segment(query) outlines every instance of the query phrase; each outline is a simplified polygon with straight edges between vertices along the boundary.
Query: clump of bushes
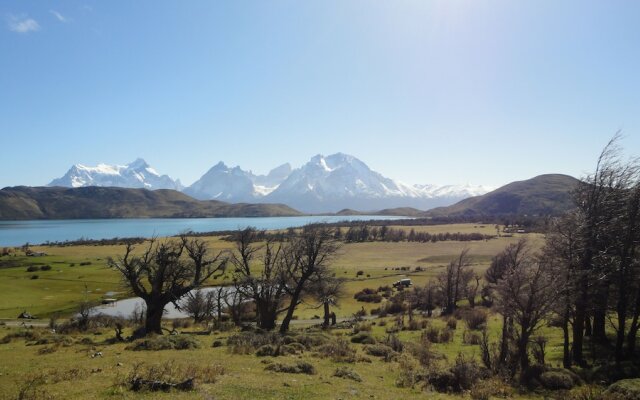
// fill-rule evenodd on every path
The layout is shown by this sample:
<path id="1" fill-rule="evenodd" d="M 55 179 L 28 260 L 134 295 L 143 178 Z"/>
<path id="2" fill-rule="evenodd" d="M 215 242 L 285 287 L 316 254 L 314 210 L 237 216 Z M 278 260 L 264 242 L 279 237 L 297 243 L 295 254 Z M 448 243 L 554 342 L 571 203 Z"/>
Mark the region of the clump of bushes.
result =
<path id="1" fill-rule="evenodd" d="M 363 332 L 361 332 L 354 335 L 350 339 L 352 343 L 367 344 L 372 344 L 376 343 L 376 340 L 369 333 Z"/>
<path id="2" fill-rule="evenodd" d="M 316 374 L 316 370 L 314 366 L 308 362 L 302 361 L 298 361 L 293 364 L 272 363 L 265 368 L 265 370 L 284 373 L 303 374 L 313 375 Z"/>
<path id="3" fill-rule="evenodd" d="M 637 379 L 624 379 L 614 383 L 607 389 L 604 393 L 605 398 L 613 398 L 617 400 L 629 400 L 636 399 L 640 398 L 640 379 L 636 378 Z"/>
<path id="4" fill-rule="evenodd" d="M 325 358 L 331 358 L 332 361 L 337 362 L 343 362 L 352 363 L 356 361 L 356 350 L 351 347 L 347 341 L 339 337 L 337 340 L 327 343 L 317 348 L 317 352 L 316 355 Z"/>
<path id="5" fill-rule="evenodd" d="M 429 326 L 423 333 L 423 337 L 427 339 L 430 343 L 447 343 L 451 341 L 453 337 L 452 331 L 448 329 L 444 329 L 433 326 Z"/>
<path id="6" fill-rule="evenodd" d="M 385 344 L 374 344 L 365 346 L 364 350 L 366 354 L 376 357 L 382 358 L 385 362 L 389 362 L 397 358 L 398 353 L 390 347 Z"/>
<path id="7" fill-rule="evenodd" d="M 465 322 L 469 330 L 481 330 L 486 327 L 487 319 L 487 314 L 484 310 L 477 309 L 466 310 L 466 311 L 462 313 L 462 318 Z"/>
<path id="8" fill-rule="evenodd" d="M 5 344 L 9 343 L 14 339 L 23 339 L 27 342 L 37 341 L 41 338 L 40 332 L 32 329 L 26 329 L 12 332 L 4 336 L 0 341 L 1 344 Z"/>
<path id="9" fill-rule="evenodd" d="M 361 302 L 376 303 L 380 303 L 382 300 L 382 296 L 373 289 L 366 288 L 354 294 L 354 299 Z"/>
<path id="10" fill-rule="evenodd" d="M 570 370 L 558 368 L 556 369 L 551 369 L 544 372 L 539 376 L 539 380 L 543 387 L 550 390 L 570 390 L 575 386 L 580 384 L 580 378 Z"/>
<path id="11" fill-rule="evenodd" d="M 438 370 L 431 373 L 428 379 L 429 384 L 438 392 L 449 392 L 458 393 L 472 389 L 479 380 L 489 378 L 489 372 L 485 369 L 480 367 L 475 360 L 466 358 L 461 354 L 459 354 L 454 365 L 447 370 Z"/>
<path id="12" fill-rule="evenodd" d="M 127 347 L 128 350 L 139 351 L 177 350 L 197 349 L 201 347 L 200 342 L 192 336 L 186 335 L 165 335 L 161 336 L 158 336 L 142 339 L 135 342 L 131 345 Z"/>
<path id="13" fill-rule="evenodd" d="M 345 366 L 341 366 L 343 367 L 338 367 L 334 373 L 333 376 L 338 377 L 345 379 L 349 379 L 358 382 L 362 382 L 362 379 L 360 375 L 355 371 Z"/>
<path id="14" fill-rule="evenodd" d="M 238 334 L 230 336 L 227 340 L 227 344 L 229 347 L 229 351 L 235 354 L 250 354 L 265 345 L 280 345 L 281 338 L 275 333 L 252 332 L 242 332 Z"/>

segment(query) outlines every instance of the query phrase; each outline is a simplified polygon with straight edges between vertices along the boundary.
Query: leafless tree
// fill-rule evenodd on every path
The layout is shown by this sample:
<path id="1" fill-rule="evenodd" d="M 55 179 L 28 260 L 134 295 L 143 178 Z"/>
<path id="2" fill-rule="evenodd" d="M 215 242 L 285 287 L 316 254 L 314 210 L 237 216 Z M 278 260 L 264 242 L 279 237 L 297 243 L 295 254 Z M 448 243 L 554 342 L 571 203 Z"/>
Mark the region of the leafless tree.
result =
<path id="1" fill-rule="evenodd" d="M 280 327 L 281 334 L 287 332 L 296 308 L 300 304 L 303 294 L 314 276 L 320 275 L 322 270 L 327 269 L 330 263 L 335 257 L 340 248 L 340 244 L 334 239 L 334 232 L 329 228 L 322 226 L 305 226 L 302 231 L 289 239 L 289 243 L 283 257 L 288 270 L 287 289 L 289 300 L 286 313 Z"/>
<path id="2" fill-rule="evenodd" d="M 509 266 L 502 278 L 498 282 L 496 289 L 498 295 L 497 304 L 499 312 L 512 320 L 516 326 L 515 330 L 517 354 L 521 371 L 525 371 L 529 368 L 528 347 L 532 335 L 552 312 L 559 292 L 558 282 L 552 265 L 548 263 L 539 261 L 532 257 L 526 257 L 516 264 Z"/>
<path id="3" fill-rule="evenodd" d="M 153 333 L 162 334 L 162 318 L 165 306 L 171 302 L 177 306 L 177 301 L 190 291 L 203 285 L 208 279 L 217 277 L 224 273 L 226 261 L 221 252 L 213 256 L 206 243 L 200 240 L 181 236 L 179 240 L 159 241 L 155 239 L 151 240 L 141 255 L 134 255 L 134 247 L 131 243 L 126 245 L 124 255 L 115 259 L 110 258 L 107 263 L 122 274 L 125 283 L 135 295 L 141 297 L 146 303 L 145 334 Z"/>
<path id="4" fill-rule="evenodd" d="M 194 319 L 194 323 L 198 323 L 210 320 L 214 315 L 217 309 L 216 296 L 216 290 L 205 291 L 201 289 L 193 290 L 186 294 L 179 303 L 179 309 L 185 312 Z"/>
<path id="5" fill-rule="evenodd" d="M 271 330 L 275 328 L 277 316 L 286 310 L 283 305 L 287 292 L 290 265 L 284 255 L 288 243 L 267 239 L 266 243 L 260 245 L 256 229 L 247 228 L 236 233 L 235 238 L 236 247 L 231 257 L 231 261 L 235 268 L 233 278 L 235 290 L 255 303 L 258 325 L 261 329 Z"/>
<path id="6" fill-rule="evenodd" d="M 473 276 L 473 271 L 470 270 L 471 260 L 469 254 L 469 249 L 464 249 L 456 259 L 452 260 L 446 268 L 438 277 L 438 281 L 443 297 L 445 308 L 444 313 L 449 314 L 454 312 L 457 306 L 457 302 L 462 299 L 469 283 Z"/>
<path id="7" fill-rule="evenodd" d="M 334 273 L 329 273 L 328 269 L 323 269 L 312 279 L 308 293 L 310 294 L 315 298 L 323 309 L 323 327 L 327 328 L 330 324 L 331 314 L 330 308 L 338 305 L 340 298 L 344 296 L 345 292 L 344 287 L 345 279 L 336 277 Z"/>

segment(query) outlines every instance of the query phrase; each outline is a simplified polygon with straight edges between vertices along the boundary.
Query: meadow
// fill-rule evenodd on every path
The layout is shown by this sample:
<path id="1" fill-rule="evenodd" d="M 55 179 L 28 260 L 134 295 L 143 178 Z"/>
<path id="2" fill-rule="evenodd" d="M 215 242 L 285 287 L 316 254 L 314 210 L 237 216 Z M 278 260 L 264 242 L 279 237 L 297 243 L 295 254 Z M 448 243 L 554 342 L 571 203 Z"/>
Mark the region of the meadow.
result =
<path id="1" fill-rule="evenodd" d="M 130 343 L 115 342 L 113 326 L 96 326 L 85 332 L 52 332 L 49 327 L 25 328 L 16 324 L 16 315 L 25 310 L 38 316 L 40 324 L 46 324 L 53 315 L 61 322 L 75 313 L 79 303 L 86 299 L 97 303 L 106 296 L 124 298 L 128 294 L 117 273 L 108 267 L 107 259 L 123 253 L 123 246 L 33 247 L 34 251 L 47 253 L 39 257 L 27 257 L 18 253 L 0 258 L 0 325 L 0 360 L 0 398 L 46 399 L 51 398 L 141 398 L 274 399 L 425 398 L 425 388 L 417 371 L 450 369 L 460 357 L 479 366 L 481 353 L 478 343 L 470 344 L 466 336 L 475 333 L 460 317 L 426 317 L 418 313 L 408 322 L 408 316 L 370 316 L 370 310 L 381 304 L 357 302 L 352 295 L 365 288 L 377 288 L 407 277 L 419 286 L 434 278 L 462 250 L 468 247 L 476 274 L 481 274 L 489 265 L 493 256 L 525 235 L 536 248 L 543 244 L 543 235 L 523 234 L 471 242 L 446 241 L 433 243 L 385 242 L 348 243 L 343 246 L 332 264 L 335 274 L 347 278 L 345 294 L 334 310 L 342 322 L 334 329 L 323 331 L 318 328 L 320 310 L 310 300 L 301 305 L 295 315 L 299 321 L 292 328 L 292 342 L 300 338 L 321 336 L 326 346 L 309 345 L 308 338 L 288 353 L 257 357 L 264 347 L 233 344 L 240 331 L 228 326 L 213 330 L 185 321 L 165 322 L 190 343 L 184 350 L 133 351 Z M 451 394 L 428 391 L 429 398 L 440 399 L 467 397 L 487 399 L 492 395 L 513 398 L 565 398 L 569 392 L 521 391 L 492 378 L 463 393 Z M 141 371 L 156 377 L 196 377 L 196 388 L 190 391 L 133 392 L 130 379 Z M 545 326 L 541 331 L 547 338 L 547 363 L 553 367 L 562 364 L 561 330 Z M 495 228 L 468 224 L 414 228 L 433 232 L 495 232 Z M 486 328 L 490 342 L 498 341 L 502 318 L 489 312 Z M 269 368 L 296 365 L 310 365 L 313 373 L 287 373 Z M 214 250 L 230 250 L 233 244 L 216 237 L 204 238 Z M 428 364 L 420 365 L 418 355 L 410 356 L 407 349 L 428 350 Z M 447 340 L 424 341 L 429 330 L 447 333 Z M 229 284 L 230 274 L 210 284 Z M 349 359 L 335 357 L 336 351 L 348 351 Z M 354 314 L 364 309 L 364 320 L 355 319 Z M 124 327 L 124 336 L 131 334 L 135 326 Z M 381 358 L 374 350 L 390 351 Z M 355 337 L 366 337 L 362 343 Z"/>

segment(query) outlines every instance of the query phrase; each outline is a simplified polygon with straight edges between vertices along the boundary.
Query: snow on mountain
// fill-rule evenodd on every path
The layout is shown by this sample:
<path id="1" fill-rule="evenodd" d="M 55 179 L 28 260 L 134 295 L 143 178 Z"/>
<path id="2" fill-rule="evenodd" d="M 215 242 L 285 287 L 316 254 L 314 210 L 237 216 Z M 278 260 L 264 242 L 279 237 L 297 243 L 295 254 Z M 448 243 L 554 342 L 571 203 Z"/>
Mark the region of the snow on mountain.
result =
<path id="1" fill-rule="evenodd" d="M 395 207 L 413 207 L 421 209 L 427 209 L 446 204 L 451 204 L 463 198 L 486 192 L 483 188 L 469 185 L 461 186 L 410 185 L 385 177 L 379 173 L 370 169 L 364 162 L 348 154 L 339 153 L 328 156 L 316 155 L 307 163 L 294 171 L 271 193 L 263 199 L 269 202 L 283 202 L 302 211 L 313 212 L 337 211 L 346 208 L 350 208 L 364 211 Z"/>
<path id="2" fill-rule="evenodd" d="M 55 179 L 48 184 L 48 186 L 77 187 L 92 186 L 110 186 L 130 188 L 165 189 L 181 190 L 182 186 L 179 180 L 174 180 L 166 175 L 161 175 L 141 158 L 139 158 L 134 161 L 126 165 L 117 165 L 99 164 L 96 166 L 86 166 L 81 164 L 77 164 L 71 167 L 63 177 Z"/>

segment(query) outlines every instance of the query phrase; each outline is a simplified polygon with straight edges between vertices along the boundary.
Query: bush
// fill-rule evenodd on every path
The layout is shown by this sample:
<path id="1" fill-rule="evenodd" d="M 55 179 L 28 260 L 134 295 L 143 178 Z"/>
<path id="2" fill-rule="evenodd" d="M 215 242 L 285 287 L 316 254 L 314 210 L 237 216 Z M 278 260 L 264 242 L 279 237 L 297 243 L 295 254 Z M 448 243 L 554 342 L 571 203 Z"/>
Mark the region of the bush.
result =
<path id="1" fill-rule="evenodd" d="M 274 356 L 276 353 L 277 347 L 273 345 L 270 344 L 266 344 L 257 349 L 255 355 L 259 357 L 270 356 Z"/>
<path id="2" fill-rule="evenodd" d="M 425 331 L 422 336 L 432 343 L 447 343 L 452 340 L 453 336 L 450 330 L 446 329 L 438 328 L 433 326 L 429 326 Z"/>
<path id="3" fill-rule="evenodd" d="M 40 279 L 38 278 L 40 277 L 36 274 L 33 275 L 29 278 L 32 280 Z"/>
<path id="4" fill-rule="evenodd" d="M 540 382 L 546 389 L 553 390 L 569 390 L 580 383 L 580 379 L 576 374 L 569 370 L 565 369 L 552 369 L 542 373 L 539 378 Z"/>
<path id="5" fill-rule="evenodd" d="M 316 374 L 316 370 L 314 366 L 308 362 L 302 361 L 298 361 L 294 364 L 288 364 L 274 363 L 269 365 L 264 369 L 271 371 L 284 373 L 305 374 L 312 375 Z"/>
<path id="6" fill-rule="evenodd" d="M 169 335 L 167 336 L 158 336 L 142 339 L 135 342 L 126 348 L 127 350 L 140 351 L 176 350 L 196 349 L 201 347 L 199 341 L 192 336 L 184 335 Z"/>
<path id="7" fill-rule="evenodd" d="M 454 318 L 449 318 L 447 321 L 447 328 L 451 330 L 456 330 L 457 326 L 457 320 Z"/>
<path id="8" fill-rule="evenodd" d="M 404 348 L 404 343 L 394 334 L 389 334 L 385 340 L 385 344 L 395 351 L 398 352 L 402 352 Z"/>
<path id="9" fill-rule="evenodd" d="M 333 376 L 338 377 L 345 379 L 349 379 L 358 382 L 362 382 L 362 379 L 358 373 L 353 370 L 348 368 L 349 367 L 342 366 L 344 367 L 338 367 L 334 373 Z"/>
<path id="10" fill-rule="evenodd" d="M 473 309 L 465 311 L 462 315 L 462 318 L 465 322 L 467 326 L 470 330 L 481 330 L 486 327 L 487 319 L 487 314 L 485 311 L 478 309 Z"/>
<path id="11" fill-rule="evenodd" d="M 223 342 L 219 340 L 215 340 L 212 344 L 213 349 L 214 348 L 221 347 L 225 344 Z"/>
<path id="12" fill-rule="evenodd" d="M 353 334 L 357 334 L 361 332 L 370 332 L 372 329 L 372 324 L 369 322 L 362 322 L 355 324 L 353 328 Z"/>
<path id="13" fill-rule="evenodd" d="M 86 262 L 80 262 L 79 265 L 81 266 L 85 266 L 90 265 L 93 263 L 89 261 L 84 261 Z"/>
<path id="14" fill-rule="evenodd" d="M 482 341 L 482 337 L 480 333 L 465 330 L 463 334 L 463 342 L 464 344 L 475 345 L 479 345 Z"/>
<path id="15" fill-rule="evenodd" d="M 470 395 L 472 400 L 489 400 L 494 397 L 505 398 L 510 398 L 511 388 L 498 378 L 491 378 L 489 379 L 484 379 L 479 381 L 471 388 Z"/>
<path id="16" fill-rule="evenodd" d="M 26 272 L 34 272 L 39 270 L 40 269 L 36 266 L 32 265 L 33 266 L 30 266 L 26 268 Z"/>
<path id="17" fill-rule="evenodd" d="M 230 336 L 227 340 L 227 344 L 229 347 L 229 351 L 235 354 L 249 354 L 254 352 L 259 348 L 267 344 L 274 345 L 280 344 L 281 338 L 275 333 L 246 332 L 242 332 L 238 334 Z"/>
<path id="18" fill-rule="evenodd" d="M 351 340 L 352 343 L 369 344 L 375 344 L 376 342 L 375 338 L 374 338 L 368 333 L 362 332 L 352 336 L 350 340 Z"/>
<path id="19" fill-rule="evenodd" d="M 604 393 L 604 398 L 614 398 L 617 400 L 634 400 L 640 398 L 640 378 L 636 378 L 634 379 L 624 379 L 617 382 L 608 387 Z"/>
<path id="20" fill-rule="evenodd" d="M 366 354 L 376 357 L 381 357 L 386 362 L 392 361 L 397 358 L 398 353 L 396 352 L 390 347 L 384 344 L 376 344 L 370 345 L 365 346 L 364 350 Z"/>
<path id="21" fill-rule="evenodd" d="M 317 355 L 321 357 L 331 358 L 335 362 L 345 362 L 352 363 L 356 361 L 356 351 L 349 344 L 346 340 L 340 338 L 335 341 L 327 343 L 321 346 L 317 350 Z"/>
<path id="22" fill-rule="evenodd" d="M 373 289 L 366 288 L 354 294 L 354 299 L 361 302 L 376 303 L 380 303 L 382 300 L 382 296 Z"/>
<path id="23" fill-rule="evenodd" d="M 14 339 L 22 338 L 27 342 L 39 340 L 41 336 L 39 331 L 36 331 L 32 329 L 26 329 L 24 330 L 18 330 L 20 331 L 10 333 L 4 336 L 0 341 L 0 343 L 4 344 L 9 343 Z"/>
<path id="24" fill-rule="evenodd" d="M 40 270 L 43 271 L 49 271 L 53 268 L 49 265 L 44 265 L 40 267 Z"/>
<path id="25" fill-rule="evenodd" d="M 331 339 L 323 334 L 313 333 L 308 334 L 300 334 L 296 335 L 286 336 L 282 339 L 282 344 L 287 344 L 298 343 L 304 346 L 307 350 L 324 345 L 331 341 Z"/>
<path id="26" fill-rule="evenodd" d="M 396 386 L 400 387 L 413 388 L 417 383 L 423 379 L 420 366 L 416 360 L 412 357 L 406 354 L 402 354 L 399 358 L 398 363 L 400 373 L 396 381 Z"/>

